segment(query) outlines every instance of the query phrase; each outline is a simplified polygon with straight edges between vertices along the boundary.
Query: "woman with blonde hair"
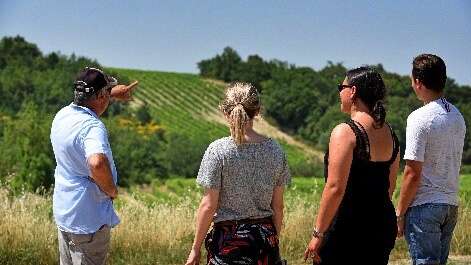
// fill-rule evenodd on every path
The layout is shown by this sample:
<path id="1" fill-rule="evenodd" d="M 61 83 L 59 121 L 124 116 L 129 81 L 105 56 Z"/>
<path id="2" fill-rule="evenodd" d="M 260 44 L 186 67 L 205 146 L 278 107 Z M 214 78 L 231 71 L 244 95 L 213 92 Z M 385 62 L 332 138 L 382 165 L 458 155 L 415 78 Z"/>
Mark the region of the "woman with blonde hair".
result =
<path id="1" fill-rule="evenodd" d="M 230 128 L 231 136 L 219 139 L 210 144 L 203 157 L 196 182 L 205 189 L 197 214 L 195 239 L 186 265 L 199 264 L 201 247 L 204 241 L 207 252 L 207 264 L 242 264 L 265 265 L 276 264 L 280 263 L 278 240 L 283 218 L 283 198 L 284 186 L 290 182 L 290 175 L 285 156 L 279 144 L 274 140 L 261 135 L 253 130 L 253 118 L 259 114 L 261 105 L 259 94 L 251 84 L 245 83 L 233 83 L 228 86 L 225 93 L 225 97 L 219 107 L 227 120 Z M 212 222 L 214 222 L 211 232 L 207 233 Z"/>

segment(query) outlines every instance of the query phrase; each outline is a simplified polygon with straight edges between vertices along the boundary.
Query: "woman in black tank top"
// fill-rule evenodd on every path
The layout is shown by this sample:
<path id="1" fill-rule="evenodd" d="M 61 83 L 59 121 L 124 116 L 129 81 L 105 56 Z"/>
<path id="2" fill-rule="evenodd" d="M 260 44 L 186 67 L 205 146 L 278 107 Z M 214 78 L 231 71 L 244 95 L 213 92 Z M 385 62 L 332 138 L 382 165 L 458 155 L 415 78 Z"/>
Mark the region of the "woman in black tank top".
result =
<path id="1" fill-rule="evenodd" d="M 360 67 L 347 72 L 347 76 L 342 84 L 338 86 L 341 100 L 341 111 L 350 114 L 350 119 L 334 128 L 331 135 L 329 146 L 325 156 L 325 172 L 326 184 L 321 199 L 317 218 L 313 232 L 313 236 L 305 252 L 305 259 L 311 258 L 315 264 L 387 264 L 390 253 L 394 246 L 397 232 L 395 211 L 391 199 L 395 186 L 396 176 L 399 165 L 399 143 L 393 130 L 385 120 L 386 113 L 382 103 L 385 96 L 385 86 L 380 74 L 370 67 Z M 372 150 L 374 155 L 372 160 Z"/>

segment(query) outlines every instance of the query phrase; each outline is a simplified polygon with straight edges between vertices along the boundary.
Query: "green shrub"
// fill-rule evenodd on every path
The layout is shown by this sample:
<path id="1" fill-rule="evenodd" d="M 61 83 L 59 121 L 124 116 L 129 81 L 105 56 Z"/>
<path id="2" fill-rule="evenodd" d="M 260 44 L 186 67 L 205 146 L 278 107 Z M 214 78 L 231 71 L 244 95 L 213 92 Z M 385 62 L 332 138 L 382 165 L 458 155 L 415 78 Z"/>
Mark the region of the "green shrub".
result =
<path id="1" fill-rule="evenodd" d="M 169 173 L 173 175 L 187 177 L 194 177 L 197 175 L 202 157 L 206 149 L 210 142 L 210 140 L 205 137 L 197 136 L 191 137 L 184 134 L 172 132 L 167 135 L 167 147 L 165 152 L 166 164 Z"/>
<path id="2" fill-rule="evenodd" d="M 0 161 L 0 180 L 3 179 L 3 182 L 8 182 L 13 189 L 17 191 L 23 188 L 30 190 L 35 190 L 41 187 L 49 187 L 53 182 L 54 158 L 51 145 L 49 139 L 50 127 L 52 120 L 52 116 L 41 111 L 38 106 L 33 103 L 23 104 L 22 110 L 18 113 L 14 119 L 8 120 L 3 124 L 3 135 L 0 139 L 0 150 L 2 150 L 2 157 Z"/>
<path id="3" fill-rule="evenodd" d="M 133 184 L 139 184 L 150 183 L 153 178 L 165 178 L 167 175 L 167 170 L 165 166 L 165 157 L 163 156 L 166 146 L 163 129 L 151 121 L 145 124 L 141 124 L 132 119 L 120 116 L 116 116 L 105 120 L 109 136 L 110 143 L 112 150 L 119 177 L 119 185 L 124 186 L 129 186 Z"/>

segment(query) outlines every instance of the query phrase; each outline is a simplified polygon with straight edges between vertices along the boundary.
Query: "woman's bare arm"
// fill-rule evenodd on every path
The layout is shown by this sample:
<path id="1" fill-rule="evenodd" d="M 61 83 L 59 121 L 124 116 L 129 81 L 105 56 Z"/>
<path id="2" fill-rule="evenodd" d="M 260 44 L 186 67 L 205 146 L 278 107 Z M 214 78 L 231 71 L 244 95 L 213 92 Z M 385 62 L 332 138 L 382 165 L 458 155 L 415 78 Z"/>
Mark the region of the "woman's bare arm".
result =
<path id="1" fill-rule="evenodd" d="M 326 184 L 323 191 L 317 216 L 316 227 L 320 232 L 325 232 L 330 225 L 337 211 L 341 201 L 343 198 L 347 184 L 353 156 L 353 151 L 356 143 L 356 139 L 354 134 L 350 127 L 346 124 L 339 124 L 332 132 L 329 145 L 329 153 L 328 176 Z"/>
<path id="2" fill-rule="evenodd" d="M 214 215 L 217 209 L 219 197 L 219 190 L 209 188 L 205 190 L 205 193 L 201 201 L 199 208 L 197 212 L 196 229 L 194 241 L 190 254 L 186 263 L 186 265 L 190 265 L 199 264 L 200 254 L 202 244 L 211 224 Z"/>
<path id="3" fill-rule="evenodd" d="M 273 211 L 273 220 L 278 235 L 280 235 L 282 226 L 284 205 L 283 200 L 284 187 L 282 186 L 276 186 L 273 191 L 271 207 Z"/>
<path id="4" fill-rule="evenodd" d="M 337 211 L 345 193 L 346 188 L 353 156 L 353 151 L 356 144 L 356 139 L 354 134 L 350 127 L 346 124 L 339 124 L 332 132 L 329 145 L 329 153 L 328 176 L 326 184 L 323 191 L 317 217 L 315 224 L 315 229 L 319 232 L 323 233 L 327 231 Z M 313 236 L 304 254 L 305 260 L 313 254 L 318 252 L 321 244 L 321 239 Z"/>

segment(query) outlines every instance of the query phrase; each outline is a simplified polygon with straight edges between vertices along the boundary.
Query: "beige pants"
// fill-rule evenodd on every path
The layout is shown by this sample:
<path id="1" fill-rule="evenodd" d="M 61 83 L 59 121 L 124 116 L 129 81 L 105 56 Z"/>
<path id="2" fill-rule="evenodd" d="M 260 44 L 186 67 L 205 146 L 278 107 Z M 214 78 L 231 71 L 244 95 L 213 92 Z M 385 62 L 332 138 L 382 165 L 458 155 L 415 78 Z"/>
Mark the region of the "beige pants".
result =
<path id="1" fill-rule="evenodd" d="M 60 261 L 60 265 L 103 265 L 105 264 L 110 242 L 110 227 L 105 225 L 101 229 L 94 233 L 90 234 L 74 234 L 58 230 Z"/>

